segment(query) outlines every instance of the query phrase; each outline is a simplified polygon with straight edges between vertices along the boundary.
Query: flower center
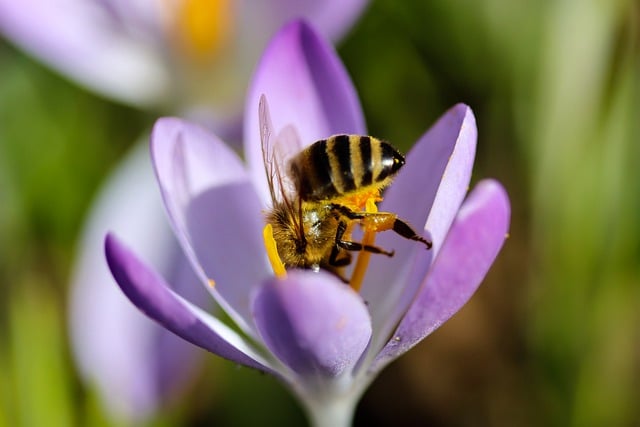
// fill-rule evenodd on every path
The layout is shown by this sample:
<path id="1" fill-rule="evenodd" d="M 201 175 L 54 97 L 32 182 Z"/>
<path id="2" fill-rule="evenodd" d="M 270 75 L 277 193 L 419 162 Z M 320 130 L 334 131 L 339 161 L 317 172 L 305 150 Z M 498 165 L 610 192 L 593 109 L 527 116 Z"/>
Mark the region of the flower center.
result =
<path id="1" fill-rule="evenodd" d="M 273 236 L 273 228 L 271 224 L 266 224 L 263 230 L 263 238 L 267 255 L 273 270 L 276 277 L 281 278 L 286 277 L 286 269 L 281 259 L 277 249 L 277 243 Z M 358 292 L 361 288 L 367 268 L 369 263 L 371 252 L 362 250 L 358 255 L 351 279 L 349 283 L 352 288 Z M 389 228 L 386 224 L 369 217 L 362 220 L 361 225 L 364 231 L 362 241 L 362 245 L 367 246 L 373 246 L 376 232 Z M 366 213 L 378 213 L 376 203 L 382 200 L 377 190 L 367 194 L 367 198 L 351 199 L 347 201 L 346 205 L 351 205 L 359 210 L 364 206 Z"/>
<path id="2" fill-rule="evenodd" d="M 223 48 L 228 41 L 232 33 L 233 15 L 231 0 L 182 0 L 176 11 L 175 24 L 175 31 L 177 39 L 184 51 L 196 61 L 203 62 L 210 59 Z"/>

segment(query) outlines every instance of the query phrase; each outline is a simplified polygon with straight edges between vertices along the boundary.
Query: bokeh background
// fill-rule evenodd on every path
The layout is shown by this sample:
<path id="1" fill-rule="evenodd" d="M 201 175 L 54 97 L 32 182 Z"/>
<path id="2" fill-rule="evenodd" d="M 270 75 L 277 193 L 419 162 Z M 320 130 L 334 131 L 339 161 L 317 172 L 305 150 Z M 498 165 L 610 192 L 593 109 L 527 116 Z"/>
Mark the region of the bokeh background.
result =
<path id="1" fill-rule="evenodd" d="M 640 2 L 632 0 L 431 0 L 408 2 L 373 0 L 361 19 L 337 47 L 359 91 L 371 134 L 392 141 L 405 151 L 449 106 L 462 101 L 473 107 L 479 126 L 478 152 L 473 181 L 495 176 L 508 188 L 513 208 L 510 237 L 478 293 L 454 318 L 382 373 L 358 406 L 355 425 L 460 426 L 640 426 L 640 75 Z M 80 381 L 70 352 L 67 328 L 68 284 L 82 223 L 104 179 L 133 144 L 151 126 L 157 115 L 117 104 L 91 94 L 49 70 L 8 43 L 0 39 L 0 426 L 115 426 L 92 390 Z M 165 407 L 148 426 L 194 425 L 304 425 L 302 412 L 284 388 L 273 379 L 206 354 L 206 370 L 187 388 L 187 398 Z"/>

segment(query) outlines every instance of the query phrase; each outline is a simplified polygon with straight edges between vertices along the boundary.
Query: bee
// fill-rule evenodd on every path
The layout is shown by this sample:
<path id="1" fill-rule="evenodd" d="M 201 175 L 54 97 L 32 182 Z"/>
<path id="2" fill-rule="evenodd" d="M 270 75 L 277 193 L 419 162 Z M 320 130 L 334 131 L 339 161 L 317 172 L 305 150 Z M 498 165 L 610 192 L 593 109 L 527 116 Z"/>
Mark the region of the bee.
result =
<path id="1" fill-rule="evenodd" d="M 379 200 L 380 191 L 390 184 L 394 177 L 405 163 L 404 157 L 389 143 L 373 137 L 357 135 L 335 135 L 315 142 L 306 148 L 288 157 L 270 145 L 270 125 L 266 123 L 268 116 L 266 102 L 261 98 L 260 112 L 263 159 L 273 207 L 266 213 L 266 222 L 272 226 L 278 254 L 286 268 L 325 269 L 341 277 L 340 269 L 351 263 L 351 251 L 365 251 L 390 257 L 395 253 L 378 247 L 351 240 L 351 231 L 354 224 L 370 227 L 377 231 L 392 230 L 402 237 L 423 243 L 429 250 L 431 243 L 416 233 L 410 225 L 390 212 L 367 212 L 363 209 L 368 198 Z"/>

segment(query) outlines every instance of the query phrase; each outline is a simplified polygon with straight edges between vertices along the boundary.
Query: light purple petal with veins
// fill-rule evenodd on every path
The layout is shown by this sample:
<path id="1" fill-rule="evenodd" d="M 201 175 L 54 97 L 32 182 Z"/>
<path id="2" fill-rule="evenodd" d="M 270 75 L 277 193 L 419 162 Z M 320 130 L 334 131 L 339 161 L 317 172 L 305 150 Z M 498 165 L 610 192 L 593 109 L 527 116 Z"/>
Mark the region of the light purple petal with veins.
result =
<path id="1" fill-rule="evenodd" d="M 216 319 L 186 301 L 170 290 L 166 283 L 159 275 L 144 264 L 128 249 L 112 235 L 107 235 L 105 242 L 105 251 L 109 267 L 119 286 L 132 303 L 149 317 L 189 342 L 226 359 L 257 369 L 275 374 L 253 351 L 238 335 Z"/>
<path id="2" fill-rule="evenodd" d="M 374 279 L 365 281 L 362 291 L 363 298 L 368 302 L 372 317 L 374 332 L 372 351 L 377 352 L 385 343 L 387 338 L 413 299 L 431 262 L 435 258 L 468 189 L 475 155 L 477 133 L 475 119 L 470 108 L 462 104 L 458 104 L 445 113 L 414 146 L 406 157 L 406 164 L 386 192 L 380 210 L 395 213 L 419 231 L 424 227 L 430 234 L 434 247 L 427 252 L 424 245 L 402 238 L 391 232 L 378 234 L 376 244 L 383 248 L 396 250 L 396 254 L 391 260 L 372 260 L 367 276 Z M 421 257 L 414 261 L 415 256 Z"/>
<path id="3" fill-rule="evenodd" d="M 0 0 L 0 30 L 13 41 L 57 70 L 104 95 L 136 105 L 153 105 L 165 98 L 170 81 L 168 71 L 154 48 L 127 35 L 109 13 L 97 2 L 82 0 L 24 0 L 20 1 Z"/>
<path id="4" fill-rule="evenodd" d="M 339 133 L 349 133 L 362 134 L 366 132 L 361 106 L 353 85 L 344 67 L 331 46 L 303 21 L 294 21 L 284 27 L 272 40 L 259 63 L 251 84 L 245 110 L 245 153 L 252 177 L 258 185 L 263 201 L 268 201 L 268 195 L 261 149 L 258 110 L 260 96 L 264 94 L 269 104 L 273 126 L 276 134 L 289 124 L 294 126 L 304 147 L 317 140 Z"/>
<path id="5" fill-rule="evenodd" d="M 412 305 L 402 320 L 393 337 L 377 357 L 371 370 L 378 371 L 391 361 L 407 351 L 441 325 L 460 309 L 474 293 L 485 276 L 505 241 L 510 221 L 510 205 L 505 189 L 495 180 L 484 180 L 478 184 L 462 206 L 435 262 Z"/>
<path id="6" fill-rule="evenodd" d="M 305 377 L 332 378 L 338 376 L 354 366 L 367 345 L 371 335 L 371 327 L 368 311 L 358 294 L 344 284 L 334 276 L 324 272 L 313 273 L 308 271 L 291 270 L 284 279 L 273 278 L 265 283 L 256 291 L 253 304 L 257 327 L 269 350 L 294 371 Z"/>
<path id="7" fill-rule="evenodd" d="M 205 284 L 211 279 L 217 283 L 214 288 L 207 286 L 218 302 L 233 319 L 251 335 L 254 331 L 249 304 L 250 289 L 273 273 L 268 263 L 262 240 L 263 219 L 260 214 L 261 206 L 254 188 L 236 154 L 210 133 L 201 128 L 178 119 L 159 119 L 153 130 L 151 144 L 152 156 L 157 176 L 168 212 L 175 231 L 195 269 Z"/>

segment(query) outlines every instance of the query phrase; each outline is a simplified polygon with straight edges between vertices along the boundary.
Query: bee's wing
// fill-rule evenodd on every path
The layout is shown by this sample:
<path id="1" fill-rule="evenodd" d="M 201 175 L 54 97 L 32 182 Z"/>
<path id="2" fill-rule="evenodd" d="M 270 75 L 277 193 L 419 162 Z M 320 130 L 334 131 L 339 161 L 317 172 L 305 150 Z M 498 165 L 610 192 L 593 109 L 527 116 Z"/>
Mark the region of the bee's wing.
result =
<path id="1" fill-rule="evenodd" d="M 259 102 L 259 121 L 261 145 L 264 167 L 272 202 L 276 201 L 276 193 L 274 185 L 276 169 L 274 163 L 274 158 L 272 142 L 273 132 L 273 127 L 265 95 L 261 95 Z"/>
<path id="2" fill-rule="evenodd" d="M 284 194 L 289 195 L 293 195 L 297 193 L 296 188 L 299 188 L 292 180 L 289 171 L 289 163 L 292 158 L 301 151 L 301 144 L 299 135 L 293 126 L 287 125 L 281 130 L 276 139 L 273 148 L 274 160 L 276 168 L 276 176 L 279 181 L 279 184 Z"/>
<path id="3" fill-rule="evenodd" d="M 300 138 L 294 127 L 290 125 L 284 127 L 274 139 L 274 132 L 267 101 L 264 95 L 260 97 L 259 110 L 259 120 L 263 160 L 271 197 L 273 202 L 290 202 L 295 192 L 295 186 L 288 175 L 287 166 L 291 158 L 301 150 L 301 145 Z"/>

